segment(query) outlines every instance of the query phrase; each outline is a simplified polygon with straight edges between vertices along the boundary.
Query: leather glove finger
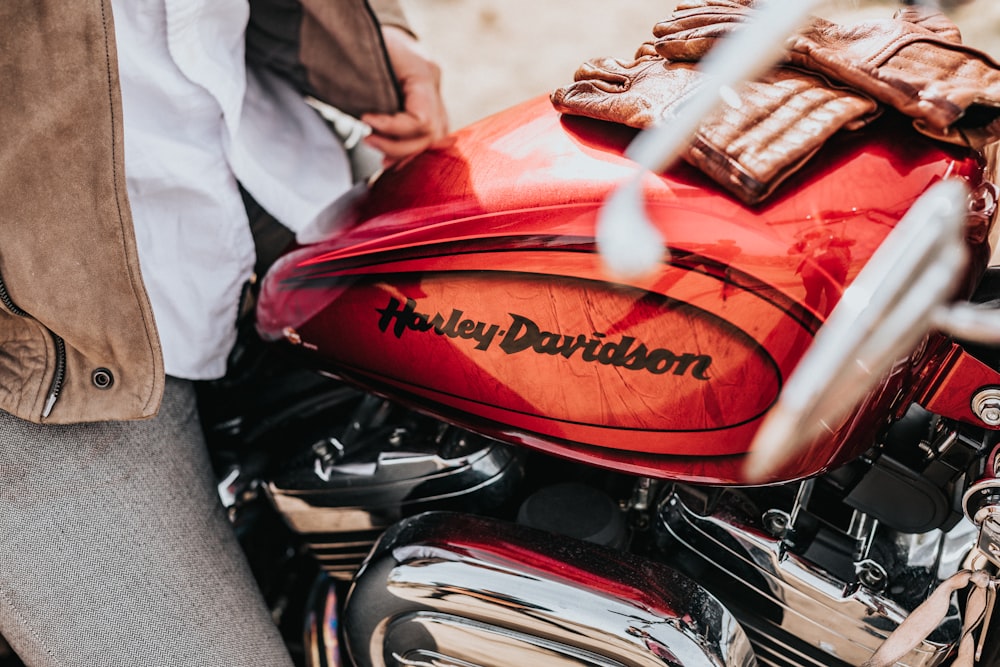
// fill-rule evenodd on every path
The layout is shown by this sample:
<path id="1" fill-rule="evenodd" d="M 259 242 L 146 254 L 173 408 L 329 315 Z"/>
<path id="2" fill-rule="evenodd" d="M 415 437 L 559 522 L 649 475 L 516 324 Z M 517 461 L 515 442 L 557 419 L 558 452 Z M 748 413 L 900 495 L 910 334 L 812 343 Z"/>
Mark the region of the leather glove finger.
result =
<path id="1" fill-rule="evenodd" d="M 921 27 L 949 41 L 960 44 L 962 43 L 962 36 L 959 28 L 952 20 L 939 11 L 931 10 L 919 5 L 909 5 L 898 10 L 893 18 L 905 21 Z"/>
<path id="2" fill-rule="evenodd" d="M 653 34 L 656 38 L 655 47 L 658 54 L 672 61 L 696 61 L 701 59 L 714 45 L 719 40 L 730 34 L 752 18 L 753 0 L 712 0 L 705 2 L 691 2 L 678 5 L 669 18 L 656 24 L 653 29 Z"/>
<path id="3" fill-rule="evenodd" d="M 576 71 L 573 84 L 555 90 L 550 97 L 555 108 L 562 113 L 602 119 L 642 129 L 650 126 L 669 115 L 676 106 L 697 85 L 702 76 L 690 64 L 667 68 L 664 59 L 654 55 L 646 55 L 631 61 L 607 58 L 589 60 Z"/>

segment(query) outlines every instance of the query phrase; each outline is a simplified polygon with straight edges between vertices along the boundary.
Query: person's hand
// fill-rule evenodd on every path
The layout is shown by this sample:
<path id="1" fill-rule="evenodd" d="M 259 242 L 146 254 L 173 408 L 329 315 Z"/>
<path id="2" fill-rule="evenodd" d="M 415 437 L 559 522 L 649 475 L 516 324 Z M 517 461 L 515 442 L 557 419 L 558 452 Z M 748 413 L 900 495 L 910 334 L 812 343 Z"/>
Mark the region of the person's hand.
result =
<path id="1" fill-rule="evenodd" d="M 440 90 L 440 68 L 426 54 L 415 38 L 403 29 L 393 26 L 384 26 L 382 30 L 390 60 L 399 82 L 404 99 L 404 110 L 394 114 L 364 114 L 361 119 L 372 128 L 372 133 L 365 140 L 369 145 L 383 153 L 388 165 L 428 149 L 445 145 L 448 132 L 448 118 Z"/>

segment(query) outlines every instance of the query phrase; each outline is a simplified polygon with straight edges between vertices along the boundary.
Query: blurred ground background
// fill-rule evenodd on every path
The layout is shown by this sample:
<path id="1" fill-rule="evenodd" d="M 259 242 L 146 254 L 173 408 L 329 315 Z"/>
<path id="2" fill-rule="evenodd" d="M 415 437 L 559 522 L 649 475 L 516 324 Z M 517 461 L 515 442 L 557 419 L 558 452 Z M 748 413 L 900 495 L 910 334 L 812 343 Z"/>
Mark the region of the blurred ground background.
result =
<path id="1" fill-rule="evenodd" d="M 430 53 L 436 58 L 443 68 L 443 91 L 454 129 L 526 99 L 571 82 L 575 69 L 586 59 L 600 56 L 631 57 L 638 45 L 650 37 L 654 23 L 667 17 L 677 3 L 673 0 L 577 0 L 562 2 L 555 0 L 402 0 L 409 18 Z M 962 30 L 965 43 L 981 48 L 1000 61 L 1000 0 L 970 0 L 946 11 Z M 815 14 L 834 20 L 845 21 L 866 17 L 888 18 L 899 4 L 898 0 L 826 0 Z"/>

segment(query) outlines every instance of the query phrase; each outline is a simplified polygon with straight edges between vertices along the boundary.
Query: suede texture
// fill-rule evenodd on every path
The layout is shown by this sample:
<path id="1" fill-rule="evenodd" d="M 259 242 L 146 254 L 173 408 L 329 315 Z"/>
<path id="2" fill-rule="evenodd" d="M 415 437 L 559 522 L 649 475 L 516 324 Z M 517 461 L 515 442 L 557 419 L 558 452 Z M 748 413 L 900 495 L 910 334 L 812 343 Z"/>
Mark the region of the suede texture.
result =
<path id="1" fill-rule="evenodd" d="M 270 70 L 292 83 L 302 94 L 311 96 L 356 117 L 366 112 L 393 113 L 400 110 L 402 99 L 382 37 L 381 25 L 392 25 L 412 33 L 398 0 L 250 0 L 250 21 L 247 27 L 247 61 L 251 66 Z"/>
<path id="2" fill-rule="evenodd" d="M 380 22 L 402 26 L 402 12 L 393 0 L 378 0 L 377 10 L 365 0 L 302 0 L 303 15 L 299 56 L 308 74 L 309 83 L 319 99 L 355 117 L 367 112 L 394 113 L 401 110 L 403 101 L 383 41 Z"/>
<path id="3" fill-rule="evenodd" d="M 392 25 L 412 33 L 398 0 L 250 0 L 250 16 L 247 32 L 247 60 L 252 66 L 271 70 L 292 83 L 300 91 L 356 117 L 366 112 L 393 113 L 401 110 L 402 98 L 383 41 L 381 26 Z"/>
<path id="4" fill-rule="evenodd" d="M 111 10 L 108 1 L 5 0 L 0 6 L 0 79 L 3 83 L 4 139 L 0 144 L 0 276 L 15 310 L 0 305 L 0 408 L 27 420 L 60 423 L 151 417 L 156 412 L 164 386 L 162 359 L 151 308 L 141 279 L 124 178 L 121 107 Z M 48 418 L 42 416 L 57 369 L 59 347 L 53 333 L 65 342 L 65 382 Z M 96 369 L 110 370 L 114 383 L 101 389 L 91 380 Z"/>

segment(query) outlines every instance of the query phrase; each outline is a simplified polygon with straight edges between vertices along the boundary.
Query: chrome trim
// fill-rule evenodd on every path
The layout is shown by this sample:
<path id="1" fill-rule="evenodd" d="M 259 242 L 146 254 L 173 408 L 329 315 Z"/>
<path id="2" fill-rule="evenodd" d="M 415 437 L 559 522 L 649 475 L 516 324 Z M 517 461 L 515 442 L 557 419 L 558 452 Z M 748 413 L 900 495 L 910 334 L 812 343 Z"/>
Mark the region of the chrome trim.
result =
<path id="1" fill-rule="evenodd" d="M 790 638 L 798 638 L 803 644 L 797 651 L 809 649 L 816 654 L 806 659 L 801 656 L 784 662 L 765 659 L 766 651 L 757 648 L 762 663 L 796 665 L 860 664 L 867 660 L 887 636 L 909 613 L 900 604 L 855 582 L 843 582 L 786 549 L 784 542 L 754 527 L 741 524 L 736 518 L 740 513 L 721 502 L 710 515 L 701 516 L 687 506 L 679 492 L 667 495 L 660 512 L 660 525 L 679 545 L 667 562 L 700 561 L 699 569 L 716 575 L 705 574 L 698 579 L 737 615 L 751 639 L 762 638 L 768 643 L 781 645 Z M 937 630 L 898 663 L 912 667 L 930 667 L 942 663 L 957 637 L 959 626 L 953 624 Z M 947 535 L 938 540 L 939 555 L 947 545 Z"/>
<path id="2" fill-rule="evenodd" d="M 743 629 L 721 604 L 693 581 L 666 566 L 625 553 L 513 524 L 465 514 L 429 512 L 398 523 L 382 538 L 357 576 L 348 597 L 343 618 L 346 648 L 357 667 L 392 665 L 509 666 L 680 667 L 750 667 L 757 664 Z"/>
<path id="3" fill-rule="evenodd" d="M 357 435 L 336 439 L 355 448 L 346 454 L 328 438 L 313 447 L 313 457 L 293 460 L 265 482 L 264 491 L 289 526 L 303 536 L 324 570 L 348 582 L 381 533 L 399 518 L 434 508 L 458 507 L 476 511 L 490 510 L 505 501 L 524 474 L 519 451 L 508 445 L 455 430 L 444 433 L 406 432 L 402 426 L 383 425 L 382 431 L 373 430 L 372 441 L 356 447 Z"/>

